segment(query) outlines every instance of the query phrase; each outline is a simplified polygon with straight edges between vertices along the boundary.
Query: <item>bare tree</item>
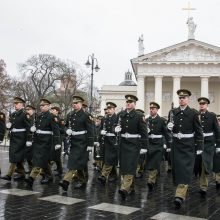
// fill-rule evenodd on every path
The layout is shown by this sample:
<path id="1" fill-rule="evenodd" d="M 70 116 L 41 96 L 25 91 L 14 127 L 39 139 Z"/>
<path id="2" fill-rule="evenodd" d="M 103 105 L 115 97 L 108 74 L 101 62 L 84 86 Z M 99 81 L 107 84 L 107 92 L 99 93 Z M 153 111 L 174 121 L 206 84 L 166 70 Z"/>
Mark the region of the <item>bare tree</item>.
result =
<path id="1" fill-rule="evenodd" d="M 14 94 L 23 97 L 27 102 L 27 100 L 32 104 L 38 106 L 40 99 L 44 97 L 49 98 L 53 102 L 61 107 L 64 116 L 66 115 L 71 105 L 72 95 L 76 94 L 80 88 L 84 85 L 88 78 L 87 74 L 75 63 L 70 61 L 66 62 L 52 55 L 46 54 L 41 54 L 39 55 L 35 55 L 29 58 L 26 62 L 19 65 L 20 79 L 14 79 L 13 82 Z"/>
<path id="2" fill-rule="evenodd" d="M 0 80 L 1 78 L 0 83 L 0 109 L 5 109 L 7 108 L 8 100 L 9 102 L 8 97 L 11 89 L 11 82 L 10 78 L 7 73 L 6 70 L 6 66 L 5 62 L 1 59 L 0 62 Z"/>

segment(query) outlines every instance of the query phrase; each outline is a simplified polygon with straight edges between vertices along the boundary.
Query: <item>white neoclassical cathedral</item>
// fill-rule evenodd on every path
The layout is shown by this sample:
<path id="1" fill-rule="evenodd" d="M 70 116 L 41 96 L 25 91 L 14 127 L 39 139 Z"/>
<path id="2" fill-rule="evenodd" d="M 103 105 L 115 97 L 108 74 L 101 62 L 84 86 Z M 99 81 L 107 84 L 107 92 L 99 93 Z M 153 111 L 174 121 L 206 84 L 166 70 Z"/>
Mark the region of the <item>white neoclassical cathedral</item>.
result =
<path id="1" fill-rule="evenodd" d="M 209 106 L 209 110 L 219 114 L 220 112 L 220 47 L 203 42 L 194 39 L 194 30 L 189 30 L 188 40 L 150 53 L 144 54 L 143 45 L 143 35 L 139 43 L 139 56 L 131 60 L 132 67 L 137 81 L 137 86 L 132 80 L 132 75 L 129 71 L 125 75 L 125 81 L 117 86 L 113 86 L 103 85 L 100 91 L 100 94 L 102 98 L 102 108 L 103 110 L 106 101 L 114 101 L 118 106 L 118 111 L 125 106 L 124 97 L 125 94 L 135 94 L 140 99 L 137 103 L 137 108 L 144 110 L 147 114 L 149 111 L 149 102 L 156 101 L 161 107 L 159 114 L 166 117 L 173 103 L 174 107 L 178 107 L 178 98 L 176 91 L 181 88 L 189 89 L 192 93 L 190 106 L 198 109 L 197 99 L 202 96 L 210 98 L 211 103 Z"/>

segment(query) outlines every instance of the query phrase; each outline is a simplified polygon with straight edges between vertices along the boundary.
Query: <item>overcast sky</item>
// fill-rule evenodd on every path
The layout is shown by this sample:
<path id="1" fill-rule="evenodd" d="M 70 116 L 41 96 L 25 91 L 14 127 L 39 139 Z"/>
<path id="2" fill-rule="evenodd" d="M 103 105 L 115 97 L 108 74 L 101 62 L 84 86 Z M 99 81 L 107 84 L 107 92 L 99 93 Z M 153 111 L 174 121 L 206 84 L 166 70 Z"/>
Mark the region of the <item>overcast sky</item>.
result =
<path id="1" fill-rule="evenodd" d="M 136 57 L 138 52 L 138 38 L 142 33 L 144 37 L 145 53 L 151 52 L 183 41 L 187 40 L 187 27 L 186 23 L 188 15 L 182 8 L 187 6 L 188 0 L 0 0 L 0 59 L 4 59 L 7 65 L 7 70 L 9 74 L 17 74 L 17 63 L 23 62 L 32 55 L 42 53 L 47 53 L 52 54 L 62 59 L 69 59 L 74 61 L 83 67 L 87 59 L 88 55 L 94 53 L 99 63 L 100 71 L 94 75 L 95 84 L 99 87 L 105 84 L 119 84 L 124 78 L 124 72 L 131 69 L 130 59 Z M 197 9 L 191 13 L 197 26 L 195 34 L 197 40 L 220 46 L 220 0 L 191 0 L 191 6 Z"/>

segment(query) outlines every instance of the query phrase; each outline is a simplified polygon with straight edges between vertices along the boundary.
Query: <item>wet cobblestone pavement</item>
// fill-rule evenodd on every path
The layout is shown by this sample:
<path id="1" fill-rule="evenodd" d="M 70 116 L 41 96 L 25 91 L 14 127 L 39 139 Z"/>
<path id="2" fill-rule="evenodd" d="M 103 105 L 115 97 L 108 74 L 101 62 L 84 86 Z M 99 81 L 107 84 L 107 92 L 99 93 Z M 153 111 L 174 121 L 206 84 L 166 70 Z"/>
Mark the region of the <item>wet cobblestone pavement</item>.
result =
<path id="1" fill-rule="evenodd" d="M 173 187 L 171 174 L 166 174 L 163 163 L 161 167 L 161 174 L 158 180 L 156 188 L 153 192 L 148 192 L 148 188 L 146 182 L 145 177 L 136 180 L 135 185 L 135 195 L 129 196 L 126 201 L 122 201 L 118 193 L 119 185 L 119 181 L 116 183 L 109 183 L 102 187 L 97 181 L 98 173 L 94 171 L 91 162 L 89 164 L 89 179 L 85 189 L 74 189 L 70 186 L 66 194 L 58 187 L 59 177 L 54 177 L 54 181 L 47 185 L 41 185 L 39 180 L 35 181 L 32 191 L 26 190 L 24 182 L 19 182 L 0 180 L 0 219 L 36 219 L 40 220 L 47 219 L 111 219 L 109 220 L 118 219 L 124 220 L 133 219 L 137 220 L 142 219 L 200 219 L 220 220 L 220 190 L 216 191 L 215 182 L 211 179 L 209 189 L 206 198 L 201 198 L 199 193 L 198 180 L 194 179 L 190 189 L 188 197 L 181 209 L 176 210 L 173 205 L 174 187 Z M 0 147 L 0 162 L 2 169 L 2 175 L 5 175 L 9 165 L 8 160 L 8 148 Z M 66 163 L 64 159 L 64 168 Z"/>

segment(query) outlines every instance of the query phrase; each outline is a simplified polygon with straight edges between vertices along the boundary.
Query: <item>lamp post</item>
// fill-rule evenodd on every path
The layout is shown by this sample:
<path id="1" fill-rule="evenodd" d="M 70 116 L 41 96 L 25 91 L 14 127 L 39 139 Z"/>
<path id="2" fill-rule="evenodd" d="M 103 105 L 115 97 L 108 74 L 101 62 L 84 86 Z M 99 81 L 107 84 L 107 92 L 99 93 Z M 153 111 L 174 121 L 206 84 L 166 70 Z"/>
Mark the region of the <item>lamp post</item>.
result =
<path id="1" fill-rule="evenodd" d="M 92 113 L 93 107 L 93 71 L 96 70 L 94 71 L 98 72 L 100 68 L 99 68 L 98 64 L 98 60 L 95 58 L 93 52 L 92 55 L 89 55 L 88 58 L 87 62 L 85 64 L 88 69 L 91 65 L 91 82 L 90 95 L 90 99 L 89 112 Z"/>

